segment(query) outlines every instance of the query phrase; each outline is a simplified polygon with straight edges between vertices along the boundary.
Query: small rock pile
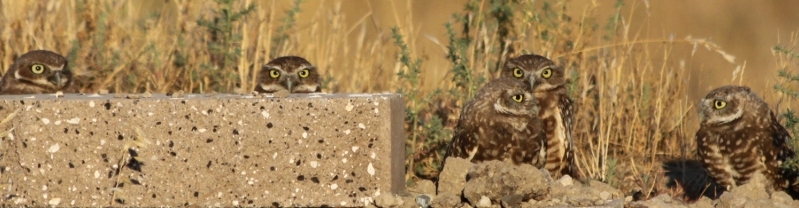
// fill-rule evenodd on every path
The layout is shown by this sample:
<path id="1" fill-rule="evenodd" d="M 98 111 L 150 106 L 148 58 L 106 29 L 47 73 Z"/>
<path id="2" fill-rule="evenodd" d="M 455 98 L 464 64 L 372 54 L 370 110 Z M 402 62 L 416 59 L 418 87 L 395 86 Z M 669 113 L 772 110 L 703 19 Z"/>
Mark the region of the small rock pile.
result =
<path id="1" fill-rule="evenodd" d="M 460 158 L 447 158 L 445 167 L 439 175 L 438 188 L 430 181 L 421 181 L 408 190 L 416 196 L 382 196 L 375 199 L 375 206 L 382 207 L 485 207 L 533 207 L 596 206 L 623 207 L 624 203 L 623 195 L 620 191 L 598 181 L 590 181 L 583 184 L 566 175 L 558 180 L 553 180 L 545 169 L 540 170 L 530 165 L 514 165 L 498 161 L 491 161 L 475 164 Z"/>
<path id="2" fill-rule="evenodd" d="M 645 201 L 634 202 L 630 204 L 630 207 L 690 207 L 702 208 L 725 207 L 759 207 L 780 208 L 799 207 L 799 200 L 793 200 L 791 196 L 782 191 L 777 192 L 773 192 L 766 188 L 766 184 L 768 184 L 766 177 L 758 172 L 748 183 L 737 187 L 730 191 L 724 192 L 716 201 L 706 197 L 702 197 L 698 201 L 691 203 L 687 203 L 683 201 L 675 200 L 668 194 L 663 194 Z"/>
<path id="3" fill-rule="evenodd" d="M 529 165 L 515 165 L 498 161 L 491 161 L 475 164 L 460 158 L 447 158 L 445 167 L 439 175 L 438 187 L 431 181 L 421 180 L 407 190 L 411 193 L 401 196 L 381 195 L 375 199 L 375 207 L 431 207 L 435 208 L 466 207 L 606 207 L 678 207 L 695 208 L 732 207 L 770 207 L 778 208 L 799 207 L 799 200 L 794 200 L 786 193 L 781 191 L 777 192 L 768 191 L 766 177 L 758 173 L 746 184 L 725 192 L 716 200 L 704 197 L 694 202 L 678 200 L 668 194 L 662 194 L 645 201 L 633 202 L 631 196 L 625 197 L 621 191 L 601 182 L 592 180 L 582 183 L 566 176 L 554 181 L 545 169 L 538 169 Z"/>

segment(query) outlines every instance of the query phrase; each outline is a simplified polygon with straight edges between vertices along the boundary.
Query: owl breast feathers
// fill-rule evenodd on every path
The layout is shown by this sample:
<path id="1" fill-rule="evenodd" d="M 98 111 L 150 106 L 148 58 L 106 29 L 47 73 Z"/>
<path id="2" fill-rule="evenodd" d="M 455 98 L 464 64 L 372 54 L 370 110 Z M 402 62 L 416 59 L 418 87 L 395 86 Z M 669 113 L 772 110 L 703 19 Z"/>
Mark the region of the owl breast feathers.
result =
<path id="1" fill-rule="evenodd" d="M 773 183 L 773 187 L 777 190 L 783 190 L 790 187 L 795 177 L 795 173 L 782 167 L 782 163 L 795 157 L 794 148 L 787 142 L 791 141 L 790 135 L 783 126 L 779 124 L 775 116 L 766 103 L 747 87 L 743 86 L 724 86 L 711 91 L 700 103 L 700 129 L 696 132 L 697 151 L 700 161 L 706 169 L 710 177 L 723 188 L 730 189 L 748 182 L 756 172 L 761 172 Z"/>
<path id="2" fill-rule="evenodd" d="M 43 50 L 35 50 L 27 53 L 17 58 L 10 68 L 5 73 L 0 84 L 0 94 L 30 94 L 53 93 L 60 91 L 64 93 L 78 93 L 77 86 L 73 85 L 73 80 L 72 73 L 68 66 L 66 58 L 54 52 Z"/>
<path id="3" fill-rule="evenodd" d="M 507 78 L 502 78 L 492 81 L 485 85 L 465 106 L 462 111 L 456 127 L 452 141 L 448 147 L 446 157 L 456 157 L 465 158 L 475 162 L 494 160 L 506 161 L 516 164 L 526 163 L 540 168 L 544 165 L 540 155 L 545 154 L 545 135 L 542 130 L 542 125 L 538 115 L 535 98 L 530 92 L 529 86 L 515 79 Z"/>

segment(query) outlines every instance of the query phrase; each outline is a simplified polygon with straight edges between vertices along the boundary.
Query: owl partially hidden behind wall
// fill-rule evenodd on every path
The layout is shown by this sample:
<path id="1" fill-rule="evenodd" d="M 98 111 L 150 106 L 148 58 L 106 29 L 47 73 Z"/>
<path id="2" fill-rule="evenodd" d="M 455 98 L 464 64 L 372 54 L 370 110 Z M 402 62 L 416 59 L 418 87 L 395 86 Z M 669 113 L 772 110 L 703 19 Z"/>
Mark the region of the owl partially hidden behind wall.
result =
<path id="1" fill-rule="evenodd" d="M 321 92 L 320 80 L 320 76 L 316 67 L 302 57 L 292 56 L 283 56 L 275 59 L 264 65 L 257 76 L 258 82 L 254 90 L 259 93 L 274 93 L 283 90 L 293 93 L 308 93 Z"/>
<path id="2" fill-rule="evenodd" d="M 768 184 L 775 190 L 796 189 L 790 186 L 796 177 L 796 172 L 781 167 L 783 163 L 795 157 L 795 152 L 790 144 L 792 140 L 789 134 L 783 126 L 779 124 L 775 116 L 766 103 L 747 87 L 743 86 L 724 86 L 711 91 L 700 103 L 700 129 L 696 132 L 697 152 L 701 162 L 712 179 L 722 188 L 728 190 L 748 182 L 756 172 L 762 172 L 772 184 Z"/>
<path id="3" fill-rule="evenodd" d="M 501 77 L 517 79 L 526 83 L 532 87 L 531 92 L 536 98 L 540 110 L 538 115 L 543 123 L 543 128 L 546 133 L 547 141 L 547 153 L 542 160 L 546 161 L 545 168 L 549 171 L 553 178 L 559 178 L 565 175 L 580 179 L 574 156 L 574 142 L 572 136 L 573 114 L 573 103 L 567 93 L 565 74 L 564 70 L 552 61 L 540 55 L 529 54 L 509 59 L 500 73 Z"/>
<path id="4" fill-rule="evenodd" d="M 56 53 L 45 50 L 34 50 L 20 56 L 5 73 L 0 84 L 0 94 L 40 94 L 55 93 L 59 91 L 63 93 L 78 93 L 78 87 L 73 84 L 73 80 L 72 73 L 68 66 L 66 58 Z"/>
<path id="5" fill-rule="evenodd" d="M 445 158 L 450 157 L 456 157 L 465 158 L 475 163 L 492 160 L 506 161 L 515 164 L 529 164 L 539 168 L 544 167 L 540 155 L 545 153 L 545 135 L 543 131 L 541 121 L 538 117 L 538 108 L 536 104 L 536 99 L 531 93 L 529 86 L 522 82 L 511 78 L 501 78 L 492 81 L 485 85 L 463 108 L 451 142 L 447 149 Z"/>

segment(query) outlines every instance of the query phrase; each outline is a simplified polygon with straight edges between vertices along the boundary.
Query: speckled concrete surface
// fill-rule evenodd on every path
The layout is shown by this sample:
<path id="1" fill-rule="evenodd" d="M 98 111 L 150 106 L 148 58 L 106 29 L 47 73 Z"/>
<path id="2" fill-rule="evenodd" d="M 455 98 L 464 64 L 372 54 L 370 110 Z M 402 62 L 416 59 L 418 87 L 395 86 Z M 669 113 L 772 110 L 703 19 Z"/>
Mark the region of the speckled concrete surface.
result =
<path id="1" fill-rule="evenodd" d="M 173 98 L 164 95 L 144 96 L 134 99 L 111 95 L 70 95 L 58 98 L 53 95 L 21 96 L 0 96 L 0 120 L 18 109 L 16 116 L 0 127 L 0 132 L 11 131 L 0 140 L 0 185 L 1 205 L 58 206 L 154 206 L 158 205 L 239 206 L 364 206 L 379 195 L 404 191 L 404 135 L 403 131 L 404 105 L 402 98 L 395 94 L 325 94 L 293 95 L 283 98 L 246 95 L 186 95 L 181 98 Z"/>

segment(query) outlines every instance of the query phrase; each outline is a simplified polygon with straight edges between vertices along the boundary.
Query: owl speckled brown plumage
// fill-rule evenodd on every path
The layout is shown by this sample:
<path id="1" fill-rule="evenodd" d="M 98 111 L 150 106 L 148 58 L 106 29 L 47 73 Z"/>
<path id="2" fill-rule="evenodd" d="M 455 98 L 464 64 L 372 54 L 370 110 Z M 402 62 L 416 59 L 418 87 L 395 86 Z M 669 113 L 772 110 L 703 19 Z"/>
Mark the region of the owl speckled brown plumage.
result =
<path id="1" fill-rule="evenodd" d="M 531 83 L 532 92 L 536 98 L 540 110 L 538 115 L 543 123 L 543 128 L 546 133 L 547 139 L 547 153 L 545 157 L 546 164 L 546 168 L 554 178 L 559 178 L 564 175 L 569 175 L 575 178 L 579 178 L 574 158 L 574 142 L 572 137 L 573 105 L 572 101 L 568 96 L 566 86 L 565 73 L 563 69 L 550 60 L 540 55 L 529 54 L 508 60 L 501 72 L 499 76 L 504 77 L 517 79 Z"/>
<path id="2" fill-rule="evenodd" d="M 320 77 L 316 67 L 302 57 L 292 56 L 285 56 L 274 59 L 263 66 L 259 73 L 257 78 L 259 83 L 254 90 L 259 93 L 274 93 L 281 90 L 286 90 L 292 93 L 306 93 L 321 92 Z"/>
<path id="3" fill-rule="evenodd" d="M 514 164 L 529 164 L 539 168 L 543 167 L 543 161 L 539 160 L 541 154 L 545 154 L 545 135 L 542 130 L 542 125 L 537 113 L 536 101 L 529 88 L 526 84 L 515 79 L 501 78 L 492 81 L 485 85 L 463 108 L 455 130 L 453 138 L 447 149 L 445 157 L 455 157 L 466 158 L 473 162 L 496 160 L 510 162 Z"/>
<path id="4" fill-rule="evenodd" d="M 700 129 L 696 132 L 697 152 L 701 162 L 707 171 L 710 177 L 714 179 L 719 186 L 728 190 L 748 182 L 756 172 L 762 172 L 772 183 L 772 187 L 776 190 L 783 190 L 789 187 L 795 174 L 781 167 L 783 162 L 795 156 L 795 152 L 788 142 L 791 141 L 791 137 L 784 127 L 779 124 L 775 116 L 766 103 L 747 87 L 743 86 L 724 86 L 711 91 L 700 103 Z"/>
<path id="5" fill-rule="evenodd" d="M 72 73 L 67 64 L 67 59 L 59 54 L 45 50 L 35 50 L 24 54 L 15 60 L 15 61 L 7 71 L 0 82 L 0 94 L 38 94 L 55 93 L 59 91 L 63 93 L 78 93 L 77 86 L 73 84 Z"/>

